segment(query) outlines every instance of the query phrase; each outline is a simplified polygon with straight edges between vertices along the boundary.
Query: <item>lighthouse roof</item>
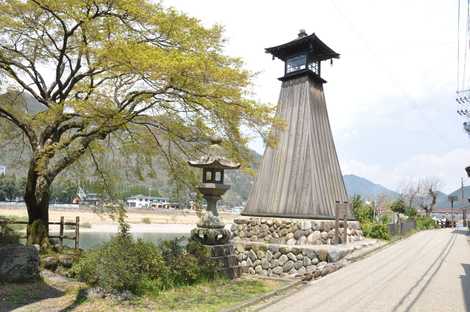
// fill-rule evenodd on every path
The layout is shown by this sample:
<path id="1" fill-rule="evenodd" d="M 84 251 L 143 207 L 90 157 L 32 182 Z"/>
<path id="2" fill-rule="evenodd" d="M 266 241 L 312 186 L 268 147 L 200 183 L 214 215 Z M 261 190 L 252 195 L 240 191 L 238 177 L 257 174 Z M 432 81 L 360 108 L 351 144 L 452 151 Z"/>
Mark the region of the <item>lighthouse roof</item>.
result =
<path id="1" fill-rule="evenodd" d="M 291 41 L 283 44 L 265 49 L 266 53 L 272 54 L 273 56 L 285 61 L 290 57 L 297 54 L 302 52 L 306 52 L 312 55 L 315 60 L 320 61 L 335 58 L 339 58 L 340 54 L 336 53 L 334 50 L 329 47 L 322 41 L 313 33 L 309 35 L 306 34 L 305 31 L 301 30 L 297 39 Z"/>
<path id="2" fill-rule="evenodd" d="M 240 163 L 235 162 L 225 158 L 225 154 L 224 149 L 220 146 L 221 140 L 220 138 L 211 138 L 211 144 L 209 147 L 207 154 L 203 155 L 198 159 L 188 161 L 189 165 L 193 167 L 203 168 L 224 169 L 236 169 L 240 168 Z"/>

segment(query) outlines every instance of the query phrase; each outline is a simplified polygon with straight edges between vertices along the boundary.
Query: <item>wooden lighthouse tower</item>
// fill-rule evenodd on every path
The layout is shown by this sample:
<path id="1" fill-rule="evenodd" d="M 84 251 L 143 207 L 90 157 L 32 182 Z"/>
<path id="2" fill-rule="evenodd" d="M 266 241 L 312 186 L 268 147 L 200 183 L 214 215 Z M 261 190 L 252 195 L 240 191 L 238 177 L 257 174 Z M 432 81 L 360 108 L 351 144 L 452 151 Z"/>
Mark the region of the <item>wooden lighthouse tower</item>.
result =
<path id="1" fill-rule="evenodd" d="M 242 214 L 248 216 L 323 219 L 334 219 L 336 201 L 345 202 L 347 198 L 344 182 L 337 156 L 330 126 L 323 89 L 323 84 L 327 82 L 321 78 L 321 61 L 339 58 L 339 54 L 332 50 L 314 34 L 308 35 L 302 30 L 296 40 L 277 46 L 266 49 L 266 52 L 285 62 L 285 75 L 280 78 L 282 85 L 276 114 L 287 123 L 287 129 L 277 130 L 278 143 L 276 148 L 266 148 L 256 180 L 249 197 L 247 205 Z M 352 217 L 351 211 L 347 211 L 348 217 Z"/>

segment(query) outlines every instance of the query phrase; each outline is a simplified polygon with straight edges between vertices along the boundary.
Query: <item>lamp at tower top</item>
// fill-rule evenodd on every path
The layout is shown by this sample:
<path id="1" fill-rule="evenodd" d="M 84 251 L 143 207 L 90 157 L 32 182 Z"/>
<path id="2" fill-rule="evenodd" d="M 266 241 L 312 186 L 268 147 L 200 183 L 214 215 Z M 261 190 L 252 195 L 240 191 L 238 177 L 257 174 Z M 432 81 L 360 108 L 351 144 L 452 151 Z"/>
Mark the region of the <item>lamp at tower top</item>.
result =
<path id="1" fill-rule="evenodd" d="M 313 33 L 309 36 L 304 30 L 300 30 L 297 39 L 281 45 L 265 49 L 267 53 L 272 54 L 273 58 L 277 57 L 278 58 L 285 62 L 285 71 L 284 76 L 279 79 L 283 81 L 305 74 L 306 74 L 321 82 L 327 82 L 320 77 L 321 73 L 321 61 L 327 60 L 335 58 L 339 58 L 340 55 L 333 50 L 324 43 Z"/>

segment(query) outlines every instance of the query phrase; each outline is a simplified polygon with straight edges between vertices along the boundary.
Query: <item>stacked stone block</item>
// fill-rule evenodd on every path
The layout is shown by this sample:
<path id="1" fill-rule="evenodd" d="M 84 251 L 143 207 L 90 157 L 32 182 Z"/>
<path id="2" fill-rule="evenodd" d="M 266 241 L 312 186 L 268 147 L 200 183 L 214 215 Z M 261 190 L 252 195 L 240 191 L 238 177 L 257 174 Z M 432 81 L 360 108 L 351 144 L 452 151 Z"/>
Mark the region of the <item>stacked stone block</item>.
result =
<path id="1" fill-rule="evenodd" d="M 306 274 L 310 274 L 314 277 L 323 276 L 335 271 L 344 265 L 344 256 L 350 251 L 336 248 L 319 249 L 285 246 L 280 246 L 275 244 L 245 243 L 238 243 L 235 248 L 235 254 L 239 262 L 241 269 L 245 273 L 271 277 L 291 277 L 302 276 Z"/>
<path id="2" fill-rule="evenodd" d="M 235 219 L 231 229 L 234 241 L 238 240 L 252 242 L 262 242 L 274 244 L 301 245 L 327 245 L 334 244 L 335 230 L 335 220 L 329 220 L 290 219 L 286 218 L 263 218 L 257 217 L 243 218 Z M 348 221 L 347 234 L 348 242 L 352 242 L 359 241 L 364 239 L 363 234 L 358 221 Z M 343 223 L 340 221 L 340 243 L 343 243 L 343 237 L 344 230 Z"/>

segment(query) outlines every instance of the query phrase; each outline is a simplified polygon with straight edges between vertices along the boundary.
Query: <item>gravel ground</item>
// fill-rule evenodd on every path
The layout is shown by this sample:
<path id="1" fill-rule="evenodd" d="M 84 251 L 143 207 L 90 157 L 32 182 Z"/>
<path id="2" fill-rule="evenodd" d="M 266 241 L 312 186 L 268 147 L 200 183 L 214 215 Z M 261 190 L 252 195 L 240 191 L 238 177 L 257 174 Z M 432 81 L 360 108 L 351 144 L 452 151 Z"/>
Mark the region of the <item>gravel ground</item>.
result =
<path id="1" fill-rule="evenodd" d="M 352 264 L 319 280 L 312 282 L 300 291 L 269 306 L 263 311 L 297 311 L 346 311 L 351 312 L 358 311 L 437 311 L 441 312 L 448 311 L 456 312 L 463 311 L 470 311 L 470 250 L 469 237 L 466 231 L 460 230 L 443 229 L 419 232 L 409 238 L 387 247 L 365 259 Z"/>

